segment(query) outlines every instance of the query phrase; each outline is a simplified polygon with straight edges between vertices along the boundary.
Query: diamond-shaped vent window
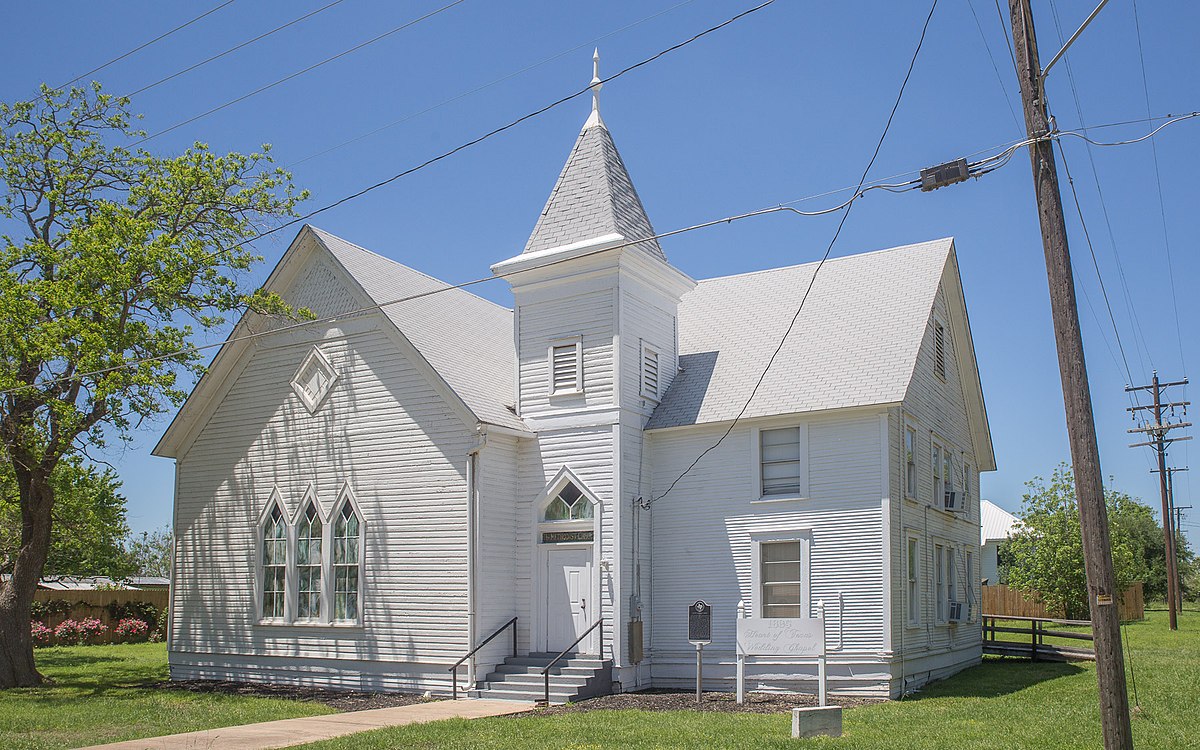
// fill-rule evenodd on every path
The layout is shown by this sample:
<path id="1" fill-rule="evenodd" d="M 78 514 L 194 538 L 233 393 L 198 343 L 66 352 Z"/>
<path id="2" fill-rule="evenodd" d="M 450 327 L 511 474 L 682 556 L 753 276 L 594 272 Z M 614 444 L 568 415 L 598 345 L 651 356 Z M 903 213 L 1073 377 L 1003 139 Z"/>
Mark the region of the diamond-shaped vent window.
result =
<path id="1" fill-rule="evenodd" d="M 294 376 L 291 383 L 293 389 L 310 413 L 316 413 L 330 392 L 334 383 L 338 377 L 329 362 L 319 349 L 314 348 L 307 356 Z"/>

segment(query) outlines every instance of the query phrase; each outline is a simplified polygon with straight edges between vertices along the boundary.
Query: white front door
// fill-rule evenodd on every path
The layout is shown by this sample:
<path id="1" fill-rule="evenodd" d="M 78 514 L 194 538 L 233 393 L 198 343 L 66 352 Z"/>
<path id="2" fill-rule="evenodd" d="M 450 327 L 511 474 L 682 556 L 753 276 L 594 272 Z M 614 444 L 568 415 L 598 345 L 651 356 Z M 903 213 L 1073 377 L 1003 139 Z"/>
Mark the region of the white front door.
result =
<path id="1" fill-rule="evenodd" d="M 546 650 L 556 653 L 570 646 L 593 622 L 597 611 L 590 599 L 592 587 L 592 552 L 590 548 L 551 548 L 546 551 L 546 600 L 545 604 Z M 587 652 L 589 639 L 578 645 L 577 650 Z"/>

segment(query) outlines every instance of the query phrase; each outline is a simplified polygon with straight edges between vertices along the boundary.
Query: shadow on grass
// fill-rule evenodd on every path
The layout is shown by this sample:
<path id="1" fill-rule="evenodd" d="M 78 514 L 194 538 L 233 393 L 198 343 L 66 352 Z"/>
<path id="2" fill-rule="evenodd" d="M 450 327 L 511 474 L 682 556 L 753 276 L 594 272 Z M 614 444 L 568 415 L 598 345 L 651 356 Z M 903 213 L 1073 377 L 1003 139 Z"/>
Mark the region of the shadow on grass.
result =
<path id="1" fill-rule="evenodd" d="M 915 700 L 950 697 L 975 698 L 992 698 L 1015 693 L 1045 682 L 1076 675 L 1084 671 L 1083 667 L 1073 663 L 1051 662 L 1032 662 L 1025 660 L 1002 658 L 984 659 L 982 664 L 959 673 L 947 679 L 932 683 L 911 699 Z"/>

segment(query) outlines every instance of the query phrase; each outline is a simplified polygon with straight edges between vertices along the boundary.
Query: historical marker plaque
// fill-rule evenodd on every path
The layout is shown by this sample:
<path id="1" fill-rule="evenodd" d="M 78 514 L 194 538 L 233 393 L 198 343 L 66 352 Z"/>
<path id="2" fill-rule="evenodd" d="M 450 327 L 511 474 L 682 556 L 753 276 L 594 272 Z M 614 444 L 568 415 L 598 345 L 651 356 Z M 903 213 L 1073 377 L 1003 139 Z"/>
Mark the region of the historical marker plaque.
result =
<path id="1" fill-rule="evenodd" d="M 689 607 L 688 627 L 689 641 L 693 644 L 709 644 L 712 639 L 712 609 L 710 605 L 700 599 Z"/>

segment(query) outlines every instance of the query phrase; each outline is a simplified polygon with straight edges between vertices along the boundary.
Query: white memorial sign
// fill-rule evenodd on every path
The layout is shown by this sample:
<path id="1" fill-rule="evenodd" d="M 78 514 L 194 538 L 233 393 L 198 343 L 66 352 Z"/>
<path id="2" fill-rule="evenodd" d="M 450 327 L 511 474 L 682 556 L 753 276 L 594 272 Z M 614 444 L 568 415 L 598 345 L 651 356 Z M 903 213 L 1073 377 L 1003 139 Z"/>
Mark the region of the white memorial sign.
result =
<path id="1" fill-rule="evenodd" d="M 741 654 L 753 656 L 818 656 L 823 654 L 823 621 L 815 618 L 757 618 L 737 620 L 737 646 Z"/>

